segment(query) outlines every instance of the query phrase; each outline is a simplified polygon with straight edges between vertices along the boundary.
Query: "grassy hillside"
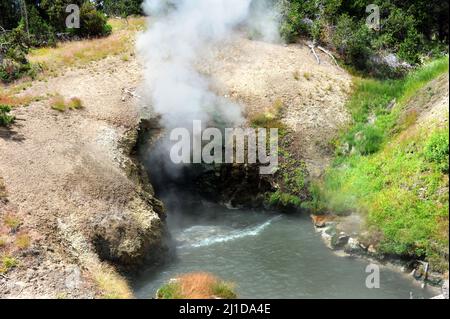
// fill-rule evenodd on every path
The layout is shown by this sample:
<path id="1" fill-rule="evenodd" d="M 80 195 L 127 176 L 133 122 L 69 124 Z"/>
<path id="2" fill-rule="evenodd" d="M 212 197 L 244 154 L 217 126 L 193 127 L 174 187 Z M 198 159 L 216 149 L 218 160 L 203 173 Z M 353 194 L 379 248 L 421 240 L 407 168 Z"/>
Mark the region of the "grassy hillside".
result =
<path id="1" fill-rule="evenodd" d="M 449 158 L 448 113 L 438 115 L 435 121 L 428 121 L 419 125 L 418 119 L 448 85 L 448 79 L 444 80 L 444 86 L 439 86 L 443 81 L 433 80 L 444 77 L 448 70 L 448 58 L 446 57 L 426 65 L 401 80 L 380 81 L 364 79 L 358 79 L 355 83 L 354 93 L 348 105 L 353 118 L 353 123 L 336 142 L 336 159 L 334 164 L 327 172 L 323 182 L 312 190 L 315 195 L 314 208 L 320 211 L 329 211 L 339 214 L 347 214 L 356 211 L 366 217 L 366 241 L 376 246 L 381 253 L 422 257 L 428 257 L 435 269 L 448 269 L 448 162 Z"/>

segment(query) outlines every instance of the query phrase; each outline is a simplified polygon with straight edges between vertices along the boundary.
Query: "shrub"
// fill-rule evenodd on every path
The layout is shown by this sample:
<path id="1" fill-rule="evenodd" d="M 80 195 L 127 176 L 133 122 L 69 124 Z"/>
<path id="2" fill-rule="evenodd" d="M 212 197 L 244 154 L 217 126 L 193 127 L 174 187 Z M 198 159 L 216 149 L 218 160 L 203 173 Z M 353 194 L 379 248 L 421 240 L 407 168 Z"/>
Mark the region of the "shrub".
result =
<path id="1" fill-rule="evenodd" d="M 82 100 L 76 97 L 72 97 L 69 101 L 65 102 L 67 101 L 62 96 L 58 94 L 50 100 L 50 104 L 51 108 L 60 112 L 64 112 L 67 110 L 74 110 L 83 108 L 83 105 Z"/>
<path id="2" fill-rule="evenodd" d="M 59 95 L 56 96 L 50 100 L 50 104 L 51 108 L 60 112 L 62 112 L 66 111 L 66 105 L 65 101 L 63 97 Z"/>
<path id="3" fill-rule="evenodd" d="M 210 299 L 215 298 L 230 299 L 234 299 L 237 297 L 234 291 L 234 285 L 230 283 L 223 281 L 208 273 L 191 273 L 187 274 L 184 274 L 164 285 L 157 291 L 157 299 Z"/>
<path id="4" fill-rule="evenodd" d="M 17 259 L 14 258 L 10 256 L 4 256 L 0 258 L 1 262 L 0 267 L 0 274 L 4 274 L 6 273 L 13 268 L 19 265 Z"/>
<path id="5" fill-rule="evenodd" d="M 1 105 L 0 103 L 0 126 L 8 126 L 12 124 L 15 120 L 15 117 L 9 114 L 11 110 L 11 107 L 7 105 Z"/>
<path id="6" fill-rule="evenodd" d="M 427 141 L 424 151 L 424 155 L 427 160 L 434 163 L 444 172 L 448 173 L 449 169 L 449 137 L 448 130 L 441 131 L 435 131 Z"/>
<path id="7" fill-rule="evenodd" d="M 41 17 L 38 11 L 35 6 L 31 6 L 28 12 L 28 29 L 30 36 L 27 42 L 32 46 L 38 47 L 41 46 L 52 46 L 56 44 L 55 30 Z M 24 19 L 22 18 L 17 28 L 23 32 L 27 31 Z"/>
<path id="8" fill-rule="evenodd" d="M 0 81 L 8 83 L 13 81 L 25 75 L 29 74 L 32 70 L 31 66 L 27 59 L 27 55 L 29 48 L 29 39 L 25 33 L 19 27 L 10 32 L 0 34 L 0 43 L 5 44 L 0 47 L 0 56 L 4 58 L 0 61 Z"/>
<path id="9" fill-rule="evenodd" d="M 80 10 L 80 29 L 73 29 L 75 33 L 81 36 L 103 36 L 111 34 L 112 30 L 111 26 L 107 24 L 107 20 L 106 16 L 102 13 L 96 10 L 94 5 L 89 2 L 84 2 Z"/>
<path id="10" fill-rule="evenodd" d="M 373 54 L 370 43 L 371 39 L 371 32 L 365 24 L 360 24 L 348 15 L 344 14 L 339 17 L 335 31 L 332 36 L 332 40 L 334 45 L 342 57 L 345 63 L 350 64 L 361 70 L 368 70 L 370 58 Z"/>
<path id="11" fill-rule="evenodd" d="M 81 100 L 82 99 L 76 98 L 78 97 L 74 97 L 70 99 L 67 106 L 70 109 L 79 109 L 83 108 L 83 104 Z"/>

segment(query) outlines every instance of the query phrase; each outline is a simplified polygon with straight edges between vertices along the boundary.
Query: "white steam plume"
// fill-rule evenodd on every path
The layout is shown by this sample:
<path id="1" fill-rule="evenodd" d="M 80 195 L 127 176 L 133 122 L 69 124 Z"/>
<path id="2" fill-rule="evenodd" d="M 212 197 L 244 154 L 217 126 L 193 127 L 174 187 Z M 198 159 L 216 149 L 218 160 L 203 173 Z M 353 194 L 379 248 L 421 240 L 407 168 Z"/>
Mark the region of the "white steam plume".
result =
<path id="1" fill-rule="evenodd" d="M 142 34 L 138 41 L 138 49 L 145 62 L 145 69 L 146 89 L 150 90 L 151 102 L 155 111 L 162 115 L 162 124 L 167 127 L 188 127 L 192 125 L 192 120 L 201 120 L 206 123 L 212 113 L 227 123 L 238 124 L 242 121 L 241 116 L 241 110 L 239 106 L 216 95 L 209 90 L 210 83 L 209 79 L 198 72 L 195 65 L 212 46 L 224 40 L 231 35 L 237 26 L 247 25 L 251 30 L 256 32 L 265 40 L 273 41 L 278 39 L 276 17 L 267 4 L 267 0 L 146 0 L 143 6 L 145 11 L 149 16 L 149 29 Z"/>
<path id="2" fill-rule="evenodd" d="M 271 0 L 145 0 L 143 6 L 145 13 L 149 16 L 148 28 L 138 39 L 138 51 L 145 64 L 145 94 L 148 94 L 154 111 L 162 116 L 161 123 L 167 130 L 178 127 L 191 128 L 194 120 L 201 120 L 204 125 L 208 125 L 212 120 L 217 120 L 228 127 L 238 126 L 243 123 L 240 106 L 216 94 L 210 89 L 211 83 L 210 79 L 199 72 L 196 66 L 207 56 L 212 47 L 226 40 L 231 36 L 238 27 L 247 27 L 250 32 L 264 40 L 274 41 L 278 39 L 276 16 L 268 4 Z M 177 172 L 176 165 L 168 160 L 170 144 L 167 136 L 156 144 L 148 154 L 148 161 L 157 163 L 165 173 L 176 176 Z"/>

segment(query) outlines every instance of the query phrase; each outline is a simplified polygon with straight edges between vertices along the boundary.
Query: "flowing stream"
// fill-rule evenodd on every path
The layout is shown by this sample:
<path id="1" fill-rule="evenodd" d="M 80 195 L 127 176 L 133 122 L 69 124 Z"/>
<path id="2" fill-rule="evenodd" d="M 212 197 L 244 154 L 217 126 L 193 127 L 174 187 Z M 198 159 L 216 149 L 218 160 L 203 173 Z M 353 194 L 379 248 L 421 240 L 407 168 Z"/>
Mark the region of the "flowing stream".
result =
<path id="1" fill-rule="evenodd" d="M 214 204 L 192 200 L 184 195 L 175 193 L 163 198 L 168 210 L 168 227 L 173 239 L 173 257 L 162 265 L 149 268 L 135 280 L 134 289 L 138 298 L 152 298 L 161 285 L 177 275 L 195 271 L 210 272 L 224 279 L 235 283 L 239 298 L 412 298 L 429 298 L 437 294 L 436 289 L 430 288 L 422 288 L 407 275 L 386 267 L 380 267 L 380 289 L 367 289 L 366 284 L 366 271 L 367 261 L 355 258 L 338 256 L 324 245 L 319 235 L 315 231 L 309 218 L 303 215 L 285 215 L 274 212 L 268 212 L 245 210 L 230 210 Z"/>

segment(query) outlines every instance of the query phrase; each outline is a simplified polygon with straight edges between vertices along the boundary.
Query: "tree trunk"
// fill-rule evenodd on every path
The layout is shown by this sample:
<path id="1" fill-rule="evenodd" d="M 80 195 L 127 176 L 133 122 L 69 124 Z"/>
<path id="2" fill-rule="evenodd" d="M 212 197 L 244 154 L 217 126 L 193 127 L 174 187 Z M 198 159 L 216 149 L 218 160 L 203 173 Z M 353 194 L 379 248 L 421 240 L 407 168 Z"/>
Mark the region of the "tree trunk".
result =
<path id="1" fill-rule="evenodd" d="M 21 0 L 20 3 L 21 10 L 21 14 L 25 21 L 25 26 L 28 37 L 30 36 L 29 29 L 28 15 L 27 6 L 25 0 Z"/>

